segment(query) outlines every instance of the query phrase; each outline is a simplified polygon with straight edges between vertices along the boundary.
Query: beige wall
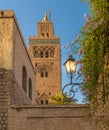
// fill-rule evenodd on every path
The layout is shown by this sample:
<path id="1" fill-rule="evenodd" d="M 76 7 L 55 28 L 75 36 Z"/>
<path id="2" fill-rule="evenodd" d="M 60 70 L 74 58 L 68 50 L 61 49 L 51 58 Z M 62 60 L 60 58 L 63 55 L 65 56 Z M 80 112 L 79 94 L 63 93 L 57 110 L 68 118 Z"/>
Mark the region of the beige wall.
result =
<path id="1" fill-rule="evenodd" d="M 14 64 L 14 80 L 17 86 L 22 87 L 22 67 L 24 66 L 26 67 L 27 75 L 27 94 L 26 94 L 28 98 L 28 81 L 30 77 L 32 81 L 32 85 L 33 91 L 32 89 L 33 96 L 32 94 L 33 103 L 34 101 L 35 85 L 36 85 L 35 72 L 35 70 L 34 69 L 31 61 L 26 47 L 20 31 L 16 22 L 14 22 L 14 32 L 13 36 L 14 46 L 14 60 L 13 58 Z"/>
<path id="2" fill-rule="evenodd" d="M 0 11 L 0 68 L 4 68 L 7 70 L 12 70 L 13 80 L 13 86 L 12 92 L 13 92 L 12 97 L 13 99 L 12 103 L 17 103 L 15 100 L 15 99 L 24 100 L 24 103 L 31 103 L 31 101 L 28 97 L 28 81 L 30 77 L 32 81 L 32 102 L 35 103 L 34 95 L 36 83 L 35 75 L 35 71 L 34 69 L 28 53 L 26 46 L 21 33 L 16 19 L 15 16 L 14 12 L 9 10 L 2 10 L 4 11 Z M 24 66 L 26 67 L 27 75 L 27 92 L 26 94 L 22 88 L 22 67 Z M 17 97 L 16 98 L 14 97 L 13 96 L 13 95 Z M 13 91 L 14 88 L 15 91 Z M 27 98 L 27 102 L 26 100 Z"/>
<path id="3" fill-rule="evenodd" d="M 9 69 L 7 70 L 12 69 L 12 65 L 13 51 L 13 43 L 12 39 L 13 29 L 13 19 L 11 17 L 13 16 L 13 12 L 11 10 L 10 12 L 6 11 L 0 11 L 0 67 L 2 68 Z M 5 17 L 9 16 L 8 17 L 8 18 Z"/>
<path id="4" fill-rule="evenodd" d="M 12 107 L 9 111 L 9 117 L 10 117 L 8 121 L 8 130 L 15 130 L 13 129 L 20 130 L 96 130 L 96 129 L 91 122 L 89 117 L 87 121 L 87 112 L 88 114 L 87 106 L 83 105 L 44 105 L 37 105 L 35 106 L 12 106 Z"/>

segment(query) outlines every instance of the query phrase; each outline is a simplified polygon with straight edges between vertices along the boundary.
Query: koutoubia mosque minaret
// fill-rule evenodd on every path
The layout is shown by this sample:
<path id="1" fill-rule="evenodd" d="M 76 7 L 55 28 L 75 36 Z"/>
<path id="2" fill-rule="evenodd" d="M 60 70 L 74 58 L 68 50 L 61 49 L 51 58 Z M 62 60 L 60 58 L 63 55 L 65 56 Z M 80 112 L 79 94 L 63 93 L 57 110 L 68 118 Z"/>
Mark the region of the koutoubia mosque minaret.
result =
<path id="1" fill-rule="evenodd" d="M 61 63 L 60 38 L 59 36 L 55 36 L 54 27 L 54 25 L 48 17 L 47 13 L 45 13 L 45 15 L 42 21 L 39 21 L 37 25 L 37 36 L 30 36 L 29 39 L 29 49 L 30 55 L 36 71 L 36 101 L 40 104 L 48 104 L 50 101 L 50 97 L 53 96 L 61 91 Z"/>

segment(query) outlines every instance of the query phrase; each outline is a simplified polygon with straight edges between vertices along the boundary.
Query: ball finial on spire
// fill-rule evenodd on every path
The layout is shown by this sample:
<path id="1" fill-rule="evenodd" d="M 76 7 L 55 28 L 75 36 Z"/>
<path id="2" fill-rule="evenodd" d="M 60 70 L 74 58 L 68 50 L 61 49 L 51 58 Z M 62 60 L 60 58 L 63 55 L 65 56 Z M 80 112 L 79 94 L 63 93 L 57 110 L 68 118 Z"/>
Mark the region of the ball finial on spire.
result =
<path id="1" fill-rule="evenodd" d="M 44 19 L 44 21 L 48 21 L 48 16 L 46 12 L 45 13 L 43 21 Z"/>

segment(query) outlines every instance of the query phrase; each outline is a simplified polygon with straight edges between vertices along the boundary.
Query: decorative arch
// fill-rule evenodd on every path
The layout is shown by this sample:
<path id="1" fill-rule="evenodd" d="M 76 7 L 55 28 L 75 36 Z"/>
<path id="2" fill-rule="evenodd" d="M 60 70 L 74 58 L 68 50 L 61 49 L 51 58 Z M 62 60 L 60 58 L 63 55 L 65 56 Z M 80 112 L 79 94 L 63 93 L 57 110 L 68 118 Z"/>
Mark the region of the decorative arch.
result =
<path id="1" fill-rule="evenodd" d="M 35 46 L 34 48 L 33 46 L 33 56 L 36 58 L 54 58 L 55 50 L 56 49 L 52 46 L 40 47 Z"/>
<path id="2" fill-rule="evenodd" d="M 36 51 L 34 51 L 34 57 L 37 58 L 38 58 L 38 52 Z"/>
<path id="3" fill-rule="evenodd" d="M 54 50 L 51 50 L 50 55 L 51 58 L 55 57 L 54 56 Z"/>
<path id="4" fill-rule="evenodd" d="M 43 52 L 43 50 L 41 50 L 40 53 L 40 57 L 43 58 L 44 57 Z"/>
<path id="5" fill-rule="evenodd" d="M 49 51 L 47 49 L 45 52 L 45 57 L 48 58 L 49 56 Z"/>

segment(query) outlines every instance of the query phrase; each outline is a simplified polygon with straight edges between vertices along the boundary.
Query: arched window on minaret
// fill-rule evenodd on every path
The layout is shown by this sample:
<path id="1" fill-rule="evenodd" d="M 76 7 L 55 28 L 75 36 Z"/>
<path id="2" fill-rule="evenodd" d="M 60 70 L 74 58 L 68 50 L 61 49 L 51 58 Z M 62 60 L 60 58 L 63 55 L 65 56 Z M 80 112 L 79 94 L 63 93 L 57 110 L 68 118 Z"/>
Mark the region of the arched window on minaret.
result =
<path id="1" fill-rule="evenodd" d="M 25 92 L 27 92 L 27 76 L 26 67 L 24 65 L 22 68 L 22 87 Z"/>
<path id="2" fill-rule="evenodd" d="M 43 58 L 43 51 L 40 51 L 40 57 Z"/>
<path id="3" fill-rule="evenodd" d="M 41 33 L 42 37 L 44 37 L 44 33 L 43 32 Z"/>
<path id="4" fill-rule="evenodd" d="M 54 50 L 51 50 L 50 55 L 51 58 L 55 57 L 54 56 Z"/>
<path id="5" fill-rule="evenodd" d="M 48 72 L 45 72 L 45 77 L 48 77 Z"/>
<path id="6" fill-rule="evenodd" d="M 46 59 L 47 58 L 49 57 L 49 53 L 48 50 L 46 50 L 45 55 Z"/>
<path id="7" fill-rule="evenodd" d="M 44 72 L 41 72 L 40 75 L 40 77 L 44 77 Z"/>
<path id="8" fill-rule="evenodd" d="M 49 33 L 47 31 L 46 35 L 48 39 L 49 37 Z"/>
<path id="9" fill-rule="evenodd" d="M 38 52 L 36 51 L 34 51 L 34 57 L 37 58 L 38 58 Z"/>

